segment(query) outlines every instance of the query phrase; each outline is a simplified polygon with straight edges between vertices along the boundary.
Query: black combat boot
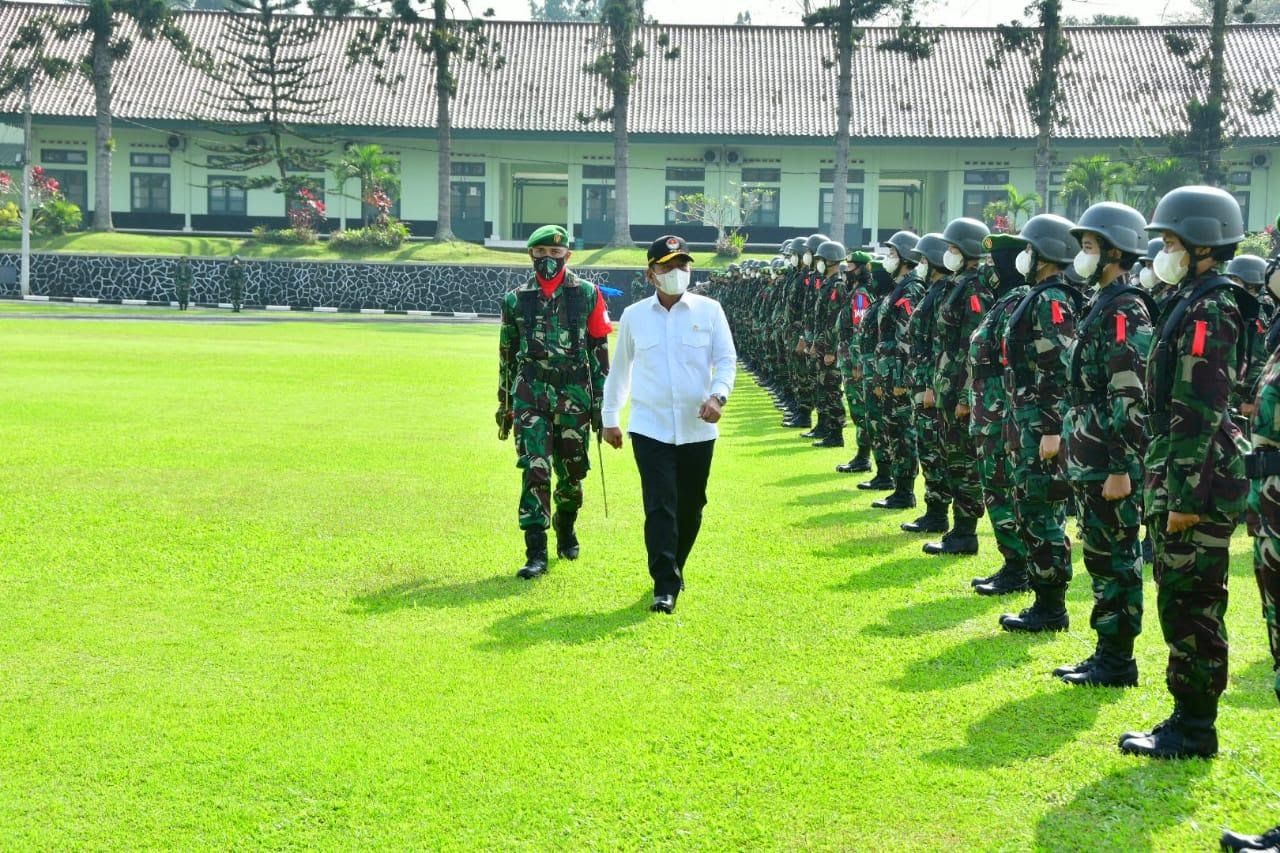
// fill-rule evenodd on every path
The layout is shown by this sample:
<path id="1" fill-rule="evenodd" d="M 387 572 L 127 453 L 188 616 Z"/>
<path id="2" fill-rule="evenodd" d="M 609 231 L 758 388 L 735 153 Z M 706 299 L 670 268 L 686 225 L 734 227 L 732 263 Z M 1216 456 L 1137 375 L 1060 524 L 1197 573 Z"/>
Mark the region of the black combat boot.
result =
<path id="1" fill-rule="evenodd" d="M 859 447 L 855 456 L 847 463 L 835 466 L 838 473 L 857 473 L 866 472 L 871 470 L 870 459 L 870 452 L 868 447 L 864 445 Z"/>
<path id="2" fill-rule="evenodd" d="M 1171 716 L 1148 733 L 1131 732 L 1121 737 L 1120 748 L 1123 753 L 1155 758 L 1170 758 L 1213 757 L 1219 751 L 1216 729 L 1217 697 L 1175 698 L 1175 708 Z"/>
<path id="3" fill-rule="evenodd" d="M 811 408 L 796 404 L 789 415 L 783 420 L 781 425 L 786 428 L 800 428 L 809 429 L 811 426 L 812 412 Z"/>
<path id="4" fill-rule="evenodd" d="M 1154 561 L 1154 551 L 1153 542 L 1149 534 L 1148 534 L 1141 543 L 1141 552 L 1144 565 L 1151 565 Z"/>
<path id="5" fill-rule="evenodd" d="M 1088 657 L 1076 664 L 1067 664 L 1057 667 L 1052 671 L 1052 675 L 1059 678 L 1085 669 L 1091 666 L 1101 652 L 1101 640 L 1096 643 L 1094 651 Z"/>
<path id="6" fill-rule="evenodd" d="M 1001 615 L 999 622 L 1005 631 L 1034 633 L 1052 631 L 1063 631 L 1069 629 L 1069 618 L 1065 607 L 1066 585 L 1052 587 L 1036 587 L 1034 604 L 1015 615 L 1009 614 Z"/>
<path id="7" fill-rule="evenodd" d="M 1273 851 L 1280 850 L 1280 825 L 1260 835 L 1246 835 L 1228 830 L 1223 831 L 1220 841 L 1221 849 L 1225 851 Z"/>
<path id="8" fill-rule="evenodd" d="M 838 426 L 833 425 L 821 440 L 813 442 L 812 446 L 819 448 L 837 448 L 844 447 L 843 428 Z"/>
<path id="9" fill-rule="evenodd" d="M 973 588 L 977 594 L 983 596 L 1000 596 L 1031 591 L 1031 585 L 1030 578 L 1025 565 L 1015 566 L 1006 563 L 998 572 L 985 582 L 976 584 Z"/>
<path id="10" fill-rule="evenodd" d="M 576 536 L 575 527 L 577 512 L 558 511 L 553 515 L 552 522 L 556 535 L 558 557 L 573 560 L 578 559 L 580 551 L 579 541 Z"/>
<path id="11" fill-rule="evenodd" d="M 526 553 L 526 564 L 518 570 L 517 577 L 528 580 L 542 576 L 548 571 L 547 535 L 545 529 L 530 529 L 525 531 Z"/>
<path id="12" fill-rule="evenodd" d="M 803 439 L 820 439 L 826 436 L 831 428 L 825 416 L 819 415 L 817 425 L 799 436 Z"/>
<path id="13" fill-rule="evenodd" d="M 877 462 L 876 468 L 876 472 L 872 479 L 858 484 L 857 487 L 860 490 L 883 491 L 892 491 L 895 487 L 894 482 L 886 465 Z"/>
<path id="14" fill-rule="evenodd" d="M 927 543 L 922 547 L 924 553 L 932 555 L 976 555 L 978 551 L 978 539 L 976 533 L 977 518 L 964 516 L 957 514 L 955 518 L 955 526 L 951 531 L 945 534 L 939 542 Z"/>
<path id="15" fill-rule="evenodd" d="M 948 516 L 948 504 L 935 503 L 926 500 L 926 512 L 913 521 L 904 523 L 900 526 L 904 532 L 913 533 L 925 533 L 944 532 L 949 529 Z"/>
<path id="16" fill-rule="evenodd" d="M 986 576 L 972 578 L 970 582 L 971 587 L 977 587 L 981 585 L 988 584 L 992 582 L 1003 573 L 1007 571 L 1008 567 L 1007 563 L 1004 563 L 994 572 Z"/>
<path id="17" fill-rule="evenodd" d="M 905 479 L 897 482 L 894 491 L 886 497 L 872 502 L 871 506 L 875 508 L 895 510 L 915 508 L 917 501 L 913 490 L 914 484 L 914 479 Z"/>
<path id="18" fill-rule="evenodd" d="M 1104 640 L 1100 638 L 1098 648 L 1091 660 L 1086 662 L 1073 672 L 1063 674 L 1059 677 L 1065 683 L 1078 686 L 1130 687 L 1138 684 L 1138 669 L 1133 654 L 1133 638 L 1111 638 Z"/>

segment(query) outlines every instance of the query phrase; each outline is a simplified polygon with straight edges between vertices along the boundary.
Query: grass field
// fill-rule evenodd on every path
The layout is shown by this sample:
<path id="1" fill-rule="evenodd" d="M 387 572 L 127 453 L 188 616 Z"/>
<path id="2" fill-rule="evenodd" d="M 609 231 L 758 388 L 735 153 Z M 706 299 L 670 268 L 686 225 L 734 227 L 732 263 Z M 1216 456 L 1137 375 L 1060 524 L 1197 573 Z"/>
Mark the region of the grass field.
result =
<path id="1" fill-rule="evenodd" d="M 1046 673 L 1091 648 L 1086 582 L 1078 555 L 1069 633 L 1048 638 L 1002 635 L 994 620 L 1019 602 L 978 599 L 967 581 L 993 564 L 989 534 L 980 560 L 938 561 L 895 529 L 904 516 L 864 508 L 869 499 L 831 469 L 842 453 L 812 450 L 793 435 L 745 375 L 730 406 L 712 477 L 707 521 L 675 616 L 649 615 L 637 477 L 629 453 L 606 452 L 611 517 L 605 519 L 594 472 L 583 517 L 584 557 L 529 585 L 512 577 L 521 560 L 513 447 L 494 438 L 496 328 L 406 324 L 118 323 L 35 318 L 0 320 L 0 567 L 0 849 L 404 848 L 1211 850 L 1223 825 L 1259 831 L 1280 821 L 1280 730 L 1246 539 L 1236 541 L 1232 583 L 1233 676 L 1220 721 L 1222 753 L 1216 760 L 1158 764 L 1118 754 L 1117 734 L 1164 718 L 1163 648 L 1153 619 L 1138 643 L 1143 685 L 1131 691 L 1067 689 Z"/>
<path id="2" fill-rule="evenodd" d="M 398 250 L 365 252 L 358 254 L 334 252 L 323 242 L 310 246 L 269 244 L 243 238 L 168 234 L 142 234 L 122 232 L 82 232 L 67 235 L 33 238 L 32 250 L 106 254 L 176 255 L 222 257 L 238 254 L 246 258 L 300 259 L 321 261 L 362 260 L 386 262 L 427 262 L 447 264 L 524 265 L 528 263 L 528 255 L 520 250 L 491 249 L 481 245 L 463 242 L 441 243 L 418 241 L 407 243 Z M 572 264 L 579 267 L 641 268 L 645 265 L 647 247 L 624 249 L 582 249 L 575 251 Z M 694 252 L 695 264 L 704 269 L 724 268 L 729 262 L 709 252 Z M 0 235 L 0 251 L 17 251 L 20 238 Z M 774 254 L 745 254 L 743 258 L 771 259 Z"/>

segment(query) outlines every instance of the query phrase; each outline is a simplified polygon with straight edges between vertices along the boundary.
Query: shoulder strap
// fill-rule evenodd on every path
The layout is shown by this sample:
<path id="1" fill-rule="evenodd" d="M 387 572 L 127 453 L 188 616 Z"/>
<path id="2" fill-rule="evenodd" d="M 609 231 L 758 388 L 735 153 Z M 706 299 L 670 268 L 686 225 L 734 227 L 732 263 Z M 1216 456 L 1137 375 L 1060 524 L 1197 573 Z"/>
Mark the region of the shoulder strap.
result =
<path id="1" fill-rule="evenodd" d="M 563 288 L 566 300 L 567 314 L 567 322 L 570 330 L 571 352 L 576 355 L 580 347 L 582 334 L 586 284 L 575 279 L 570 286 Z"/>
<path id="2" fill-rule="evenodd" d="M 1155 309 L 1155 302 L 1144 289 L 1131 286 L 1119 286 L 1121 287 L 1105 290 L 1095 302 L 1084 319 L 1077 327 L 1077 338 L 1079 342 L 1072 351 L 1069 373 L 1071 387 L 1083 387 L 1081 380 L 1082 365 L 1080 360 L 1084 348 L 1082 345 L 1085 334 L 1106 315 L 1108 309 L 1124 295 L 1133 295 L 1147 307 L 1150 316 L 1154 317 Z"/>
<path id="3" fill-rule="evenodd" d="M 1078 310 L 1083 301 L 1083 295 L 1075 288 L 1060 278 L 1055 277 L 1032 288 L 1013 311 L 1008 326 L 1010 338 L 1015 337 L 1015 330 L 1021 330 L 1023 321 L 1029 311 L 1041 294 L 1050 289 L 1057 288 L 1062 289 L 1073 303 L 1073 309 Z"/>

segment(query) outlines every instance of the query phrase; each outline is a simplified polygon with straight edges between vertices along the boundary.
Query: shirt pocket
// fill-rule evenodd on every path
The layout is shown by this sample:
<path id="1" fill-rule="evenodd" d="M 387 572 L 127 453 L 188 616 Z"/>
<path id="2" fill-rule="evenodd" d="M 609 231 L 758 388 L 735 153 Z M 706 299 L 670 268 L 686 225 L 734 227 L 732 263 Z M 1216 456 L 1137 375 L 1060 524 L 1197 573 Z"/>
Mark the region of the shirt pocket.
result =
<path id="1" fill-rule="evenodd" d="M 638 333 L 634 335 L 634 344 L 636 352 L 646 352 L 658 346 L 661 340 L 659 335 L 652 333 Z"/>
<path id="2" fill-rule="evenodd" d="M 710 347 L 711 342 L 711 331 L 708 329 L 700 329 L 697 328 L 686 331 L 682 336 L 682 341 L 685 347 L 704 348 Z"/>

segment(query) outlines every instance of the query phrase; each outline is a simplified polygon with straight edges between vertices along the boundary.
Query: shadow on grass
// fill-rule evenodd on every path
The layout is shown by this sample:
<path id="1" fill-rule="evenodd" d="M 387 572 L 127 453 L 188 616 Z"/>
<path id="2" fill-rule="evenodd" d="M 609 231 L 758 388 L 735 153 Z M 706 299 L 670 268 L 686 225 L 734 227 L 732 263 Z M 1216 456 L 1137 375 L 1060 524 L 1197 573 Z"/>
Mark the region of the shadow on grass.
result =
<path id="1" fill-rule="evenodd" d="M 467 606 L 501 600 L 523 594 L 533 586 L 508 574 L 475 581 L 450 584 L 436 584 L 426 578 L 393 585 L 378 591 L 352 598 L 352 613 L 381 614 L 407 608 L 429 608 L 438 609 Z"/>
<path id="2" fill-rule="evenodd" d="M 787 503 L 793 506 L 823 506 L 847 501 L 851 496 L 846 490 L 839 489 L 798 496 Z"/>
<path id="3" fill-rule="evenodd" d="M 1074 688 L 1059 684 L 1041 693 L 1005 704 L 969 726 L 966 745 L 933 751 L 924 757 L 930 762 L 970 768 L 988 768 L 1019 763 L 1029 759 L 1049 757 L 1073 739 L 1077 733 L 1093 726 L 1101 705 L 1120 700 L 1124 694 L 1120 688 L 1102 689 Z"/>
<path id="4" fill-rule="evenodd" d="M 958 626 L 978 616 L 988 614 L 997 609 L 1000 599 L 970 594 L 949 599 L 924 601 L 890 611 L 883 622 L 866 625 L 861 632 L 866 635 L 880 637 L 901 638 L 917 636 Z"/>
<path id="5" fill-rule="evenodd" d="M 645 594 L 631 604 L 602 613 L 567 614 L 543 619 L 543 610 L 531 610 L 501 618 L 486 629 L 493 639 L 477 644 L 476 648 L 487 651 L 505 651 L 529 648 L 544 643 L 557 643 L 567 645 L 576 645 L 595 642 L 651 618 L 668 618 L 662 614 L 652 614 L 647 610 L 653 596 Z"/>
<path id="6" fill-rule="evenodd" d="M 1030 662 L 1028 651 L 1032 644 L 1049 640 L 1045 634 L 1017 635 L 1002 631 L 993 617 L 991 621 L 991 634 L 975 637 L 949 648 L 933 658 L 911 662 L 902 676 L 888 683 L 897 690 L 913 693 L 934 692 L 976 683 L 996 672 L 1015 669 Z"/>
<path id="7" fill-rule="evenodd" d="M 855 573 L 847 580 L 830 588 L 834 591 L 859 593 L 910 587 L 937 573 L 937 563 L 924 556 L 919 556 L 878 563 L 871 568 Z M 892 533 L 877 537 L 855 537 L 843 546 L 816 552 L 816 555 L 830 558 L 866 556 L 870 546 L 885 542 L 900 544 L 900 538 Z"/>
<path id="8" fill-rule="evenodd" d="M 851 501 L 849 508 L 841 511 L 821 514 L 798 520 L 795 526 L 822 527 L 844 526 L 851 524 L 863 524 L 880 521 L 888 517 L 888 511 L 869 507 L 869 502 L 860 504 L 856 502 L 855 492 L 837 492 L 840 498 Z M 917 542 L 922 543 L 938 539 L 937 535 L 930 537 L 917 537 L 913 535 L 899 532 L 885 535 L 900 544 Z M 865 495 L 865 492 L 857 492 L 858 496 Z M 904 522 L 912 519 L 904 516 Z"/>
<path id="9" fill-rule="evenodd" d="M 772 485 L 776 487 L 789 488 L 821 484 L 839 484 L 843 482 L 840 478 L 845 476 L 847 480 L 852 480 L 847 476 L 832 471 L 828 473 L 818 473 L 799 475 L 775 481 Z"/>
<path id="10" fill-rule="evenodd" d="M 1081 850 L 1080 840 L 1086 838 L 1106 838 L 1110 849 L 1132 851 L 1157 849 L 1151 837 L 1165 829 L 1185 821 L 1199 804 L 1192 788 L 1211 771 L 1209 760 L 1157 761 L 1135 758 L 1135 765 L 1098 780 L 1080 789 L 1072 800 L 1047 812 L 1037 824 L 1035 850 Z"/>
<path id="11" fill-rule="evenodd" d="M 1234 708 L 1268 710 L 1277 708 L 1277 697 L 1275 692 L 1276 676 L 1269 659 L 1263 659 L 1255 662 L 1242 670 L 1231 674 L 1229 687 L 1222 699 L 1223 703 Z"/>

